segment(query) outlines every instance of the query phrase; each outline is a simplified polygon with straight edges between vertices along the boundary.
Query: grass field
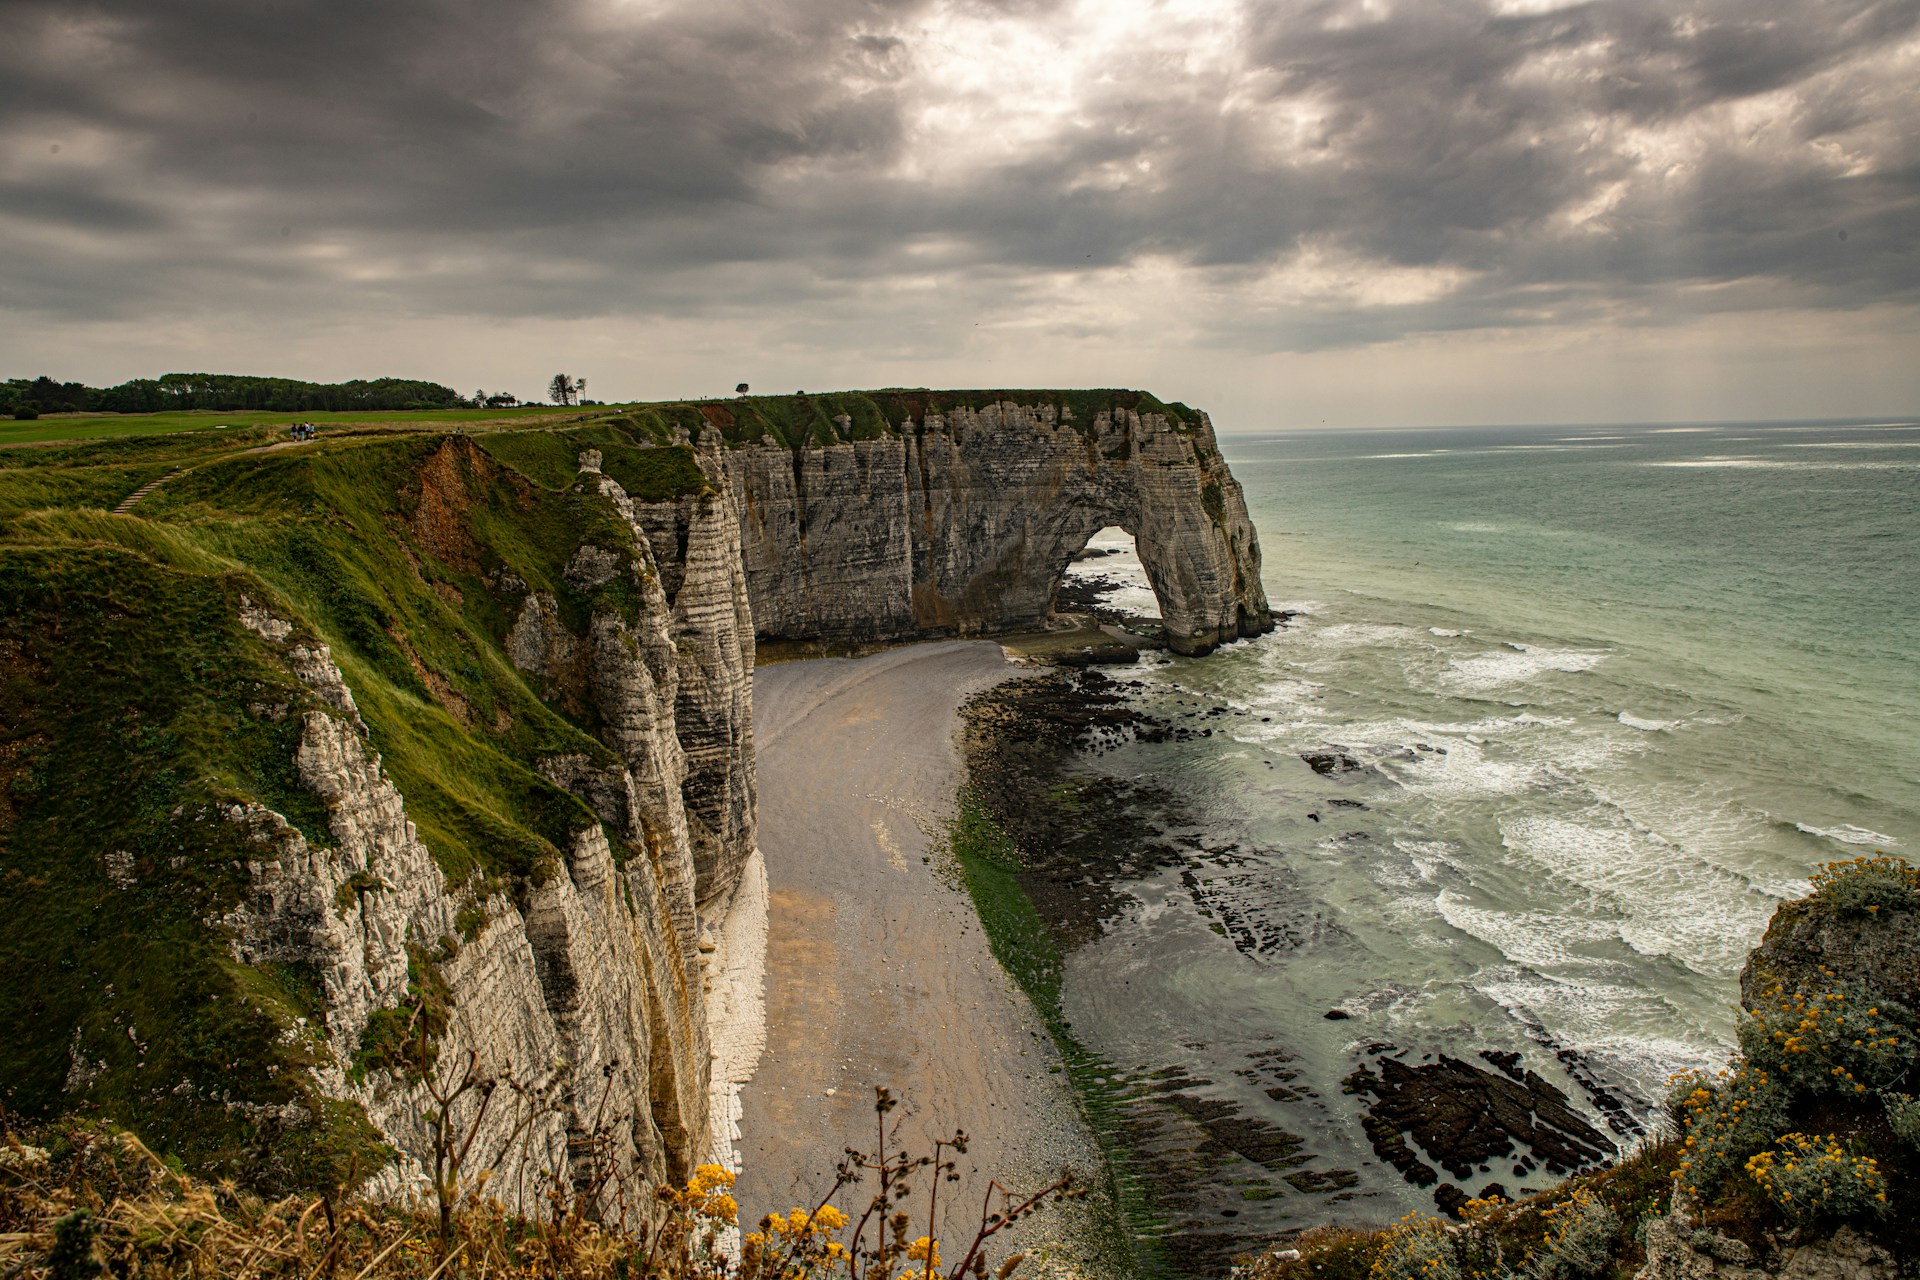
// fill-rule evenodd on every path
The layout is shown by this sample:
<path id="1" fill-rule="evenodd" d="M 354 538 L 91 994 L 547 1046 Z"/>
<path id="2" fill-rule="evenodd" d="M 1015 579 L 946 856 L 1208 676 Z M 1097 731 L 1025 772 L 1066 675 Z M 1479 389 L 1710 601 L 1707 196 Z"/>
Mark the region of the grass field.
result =
<path id="1" fill-rule="evenodd" d="M 383 425 L 401 427 L 440 424 L 536 425 L 545 420 L 558 422 L 613 413 L 614 406 L 558 407 L 541 405 L 509 409 L 336 412 L 302 412 L 294 413 L 202 410 L 146 414 L 49 414 L 36 420 L 18 421 L 0 418 L 0 446 L 264 426 L 283 426 L 295 422 L 312 422 L 321 427 Z"/>

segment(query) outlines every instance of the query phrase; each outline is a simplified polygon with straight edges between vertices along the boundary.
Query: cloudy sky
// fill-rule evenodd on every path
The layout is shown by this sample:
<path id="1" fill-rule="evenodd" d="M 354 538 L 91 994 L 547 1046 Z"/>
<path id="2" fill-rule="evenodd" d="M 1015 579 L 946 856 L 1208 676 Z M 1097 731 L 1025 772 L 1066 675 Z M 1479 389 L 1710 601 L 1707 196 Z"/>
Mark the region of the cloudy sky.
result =
<path id="1" fill-rule="evenodd" d="M 1213 409 L 1224 430 L 1299 425 L 1877 415 L 1920 411 L 1920 0 L 760 0 L 0 0 L 0 373 L 109 381 L 185 368 L 335 379 L 395 373 L 537 396 L 554 370 L 579 372 L 606 398 L 889 385 L 1136 385 Z"/>

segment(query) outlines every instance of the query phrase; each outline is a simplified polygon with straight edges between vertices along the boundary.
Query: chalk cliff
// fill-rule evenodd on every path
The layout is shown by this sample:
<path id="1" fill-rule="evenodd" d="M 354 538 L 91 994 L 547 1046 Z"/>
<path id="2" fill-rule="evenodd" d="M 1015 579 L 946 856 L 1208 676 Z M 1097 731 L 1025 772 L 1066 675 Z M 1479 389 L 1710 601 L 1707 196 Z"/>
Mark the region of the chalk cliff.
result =
<path id="1" fill-rule="evenodd" d="M 714 405 L 710 415 L 737 440 L 731 475 L 742 517 L 742 542 L 754 618 L 762 637 L 856 643 L 943 634 L 981 634 L 1033 625 L 1044 619 L 1070 560 L 1100 528 L 1113 525 L 1131 532 L 1160 605 L 1171 648 L 1192 655 L 1273 628 L 1260 577 L 1260 549 L 1239 488 L 1220 455 L 1208 416 L 1117 393 L 1089 404 L 1046 393 L 1004 392 L 985 396 L 871 395 L 886 428 L 863 434 L 849 412 L 833 415 L 834 430 L 780 439 L 767 432 L 750 439 L 727 406 Z"/>
<path id="2" fill-rule="evenodd" d="M 635 1184 L 684 1178 L 694 1162 L 723 1157 L 753 1036 L 725 1020 L 752 1016 L 766 886 L 757 860 L 751 689 L 757 636 L 848 643 L 991 632 L 1041 621 L 1071 555 L 1109 523 L 1134 531 L 1175 648 L 1192 654 L 1269 628 L 1254 531 L 1204 415 L 1133 393 L 1003 393 L 768 398 L 652 407 L 566 430 L 387 435 L 260 454 L 181 442 L 184 467 L 128 516 L 72 511 L 0 531 L 0 658 L 0 961 L 43 974 L 30 990 L 0 990 L 0 1019 L 32 1032 L 0 1047 L 0 1103 L 29 1115 L 76 1109 L 109 1116 L 195 1164 L 287 1190 L 361 1179 L 376 1193 L 419 1192 L 435 1157 L 434 1091 L 481 1079 L 454 1101 L 449 1129 L 475 1134 L 471 1171 L 490 1169 L 489 1193 L 529 1210 L 554 1186 L 583 1193 L 601 1215 L 648 1213 Z"/>

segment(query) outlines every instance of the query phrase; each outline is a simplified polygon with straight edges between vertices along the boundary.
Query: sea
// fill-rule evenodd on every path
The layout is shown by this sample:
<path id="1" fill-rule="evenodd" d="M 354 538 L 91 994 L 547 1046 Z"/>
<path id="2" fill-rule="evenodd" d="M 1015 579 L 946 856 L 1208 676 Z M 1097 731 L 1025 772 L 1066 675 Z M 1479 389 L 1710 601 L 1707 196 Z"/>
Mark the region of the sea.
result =
<path id="1" fill-rule="evenodd" d="M 1135 683 L 1139 706 L 1175 721 L 1216 705 L 1211 735 L 1092 752 L 1077 766 L 1165 784 L 1183 800 L 1194 857 L 1125 886 L 1121 911 L 1066 961 L 1062 999 L 1075 1036 L 1126 1081 L 1183 1077 L 1254 1118 L 1304 1139 L 1314 1170 L 1345 1173 L 1252 1193 L 1230 1213 L 1257 1235 L 1333 1221 L 1387 1221 L 1435 1202 L 1380 1159 L 1359 1126 L 1365 1102 L 1341 1083 L 1389 1044 L 1411 1064 L 1516 1053 L 1625 1150 L 1642 1138 L 1598 1103 L 1611 1097 L 1650 1129 L 1673 1074 L 1723 1065 L 1734 1042 L 1739 970 L 1779 901 L 1804 893 L 1818 863 L 1882 851 L 1920 857 L 1920 421 L 1278 431 L 1220 437 L 1259 534 L 1270 604 L 1293 615 L 1281 630 L 1194 660 L 1158 653 L 1106 674 Z M 1106 529 L 1071 572 L 1108 578 L 1112 603 L 1150 615 L 1157 607 L 1126 532 Z M 1494 1164 L 1474 1177 L 1517 1194 L 1548 1181 L 1547 1171 Z"/>

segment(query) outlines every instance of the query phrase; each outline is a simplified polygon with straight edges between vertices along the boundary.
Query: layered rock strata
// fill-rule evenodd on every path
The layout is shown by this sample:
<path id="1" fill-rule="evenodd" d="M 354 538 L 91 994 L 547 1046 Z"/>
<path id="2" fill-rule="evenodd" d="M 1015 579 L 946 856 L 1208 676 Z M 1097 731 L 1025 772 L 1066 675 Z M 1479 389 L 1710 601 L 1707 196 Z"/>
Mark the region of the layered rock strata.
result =
<path id="1" fill-rule="evenodd" d="M 296 763 L 301 786 L 325 802 L 331 847 L 317 847 L 269 809 L 233 806 L 260 849 L 245 902 L 225 920 L 236 960 L 295 965 L 319 975 L 324 1013 L 314 1031 L 322 1090 L 361 1107 L 399 1157 L 373 1184 L 376 1194 L 424 1190 L 436 1147 L 435 1097 L 470 1071 L 490 1084 L 455 1101 L 449 1131 L 473 1135 L 474 1167 L 491 1172 L 490 1193 L 529 1210 L 552 1188 L 585 1194 L 601 1213 L 645 1214 L 652 1203 L 640 1184 L 683 1180 L 697 1160 L 731 1156 L 732 1089 L 713 1090 L 712 1030 L 734 1044 L 753 1035 L 731 1026 L 758 1006 L 736 959 L 709 1009 L 715 930 L 738 958 L 764 912 L 764 879 L 735 891 L 754 851 L 751 710 L 753 631 L 738 548 L 738 520 L 720 455 L 706 459 L 722 482 L 679 504 L 640 506 L 585 458 L 581 487 L 609 503 L 633 535 L 631 548 L 581 543 L 565 566 L 567 584 L 587 594 L 624 575 L 638 608 L 595 612 L 582 632 L 568 629 L 555 596 L 507 580 L 502 589 L 522 596 L 503 648 L 541 696 L 594 723 L 618 764 L 573 753 L 539 760 L 539 772 L 586 802 L 605 824 L 576 831 L 560 865 L 535 874 L 513 898 L 481 881 L 451 886 L 407 818 L 403 798 L 366 745 L 368 730 L 327 648 L 251 601 L 240 621 L 277 648 L 326 709 L 307 712 Z M 380 1017 L 406 1022 L 396 1059 L 368 1057 Z M 406 1036 L 431 1024 L 431 1047 L 414 1053 Z M 618 867 L 606 831 L 621 836 L 630 854 Z M 723 1078 L 751 1069 L 729 1059 Z"/>
<path id="2" fill-rule="evenodd" d="M 1196 654 L 1273 627 L 1260 578 L 1260 552 L 1240 489 L 1219 453 L 1211 424 L 1203 413 L 1181 424 L 1160 413 L 1113 407 L 1082 423 L 1064 406 L 1002 402 L 904 421 L 880 438 L 793 446 L 757 441 L 735 450 L 731 459 L 752 613 L 762 638 L 858 644 L 927 635 L 992 633 L 1041 623 L 1073 555 L 1102 527 L 1118 526 L 1132 533 L 1161 609 L 1169 644 L 1178 652 Z"/>
<path id="3" fill-rule="evenodd" d="M 490 1172 L 489 1193 L 530 1209 L 551 1189 L 585 1192 L 602 1213 L 645 1213 L 641 1183 L 681 1177 L 707 1145 L 707 1047 L 689 857 L 661 841 L 617 869 L 603 827 L 576 832 L 561 865 L 536 878 L 522 899 L 449 886 L 407 817 L 402 796 L 365 743 L 367 729 L 329 694 L 346 688 L 323 646 L 290 641 L 290 624 L 252 607 L 242 620 L 264 637 L 285 644 L 291 664 L 333 707 L 306 713 L 296 763 L 301 784 L 325 803 L 331 847 L 316 847 L 278 815 L 258 806 L 232 806 L 228 820 L 245 825 L 260 850 L 246 900 L 225 919 L 235 960 L 296 965 L 318 976 L 324 1011 L 314 1034 L 317 1078 L 327 1094 L 361 1105 L 397 1155 L 369 1189 L 376 1193 L 425 1192 L 436 1146 L 434 1091 L 449 1092 L 468 1074 L 488 1083 L 455 1099 L 447 1131 L 472 1142 L 469 1173 Z M 390 1057 L 369 1057 L 369 1030 L 377 1017 L 397 1011 L 404 1019 Z M 423 1026 L 433 1030 L 423 1055 L 411 1047 Z"/>

